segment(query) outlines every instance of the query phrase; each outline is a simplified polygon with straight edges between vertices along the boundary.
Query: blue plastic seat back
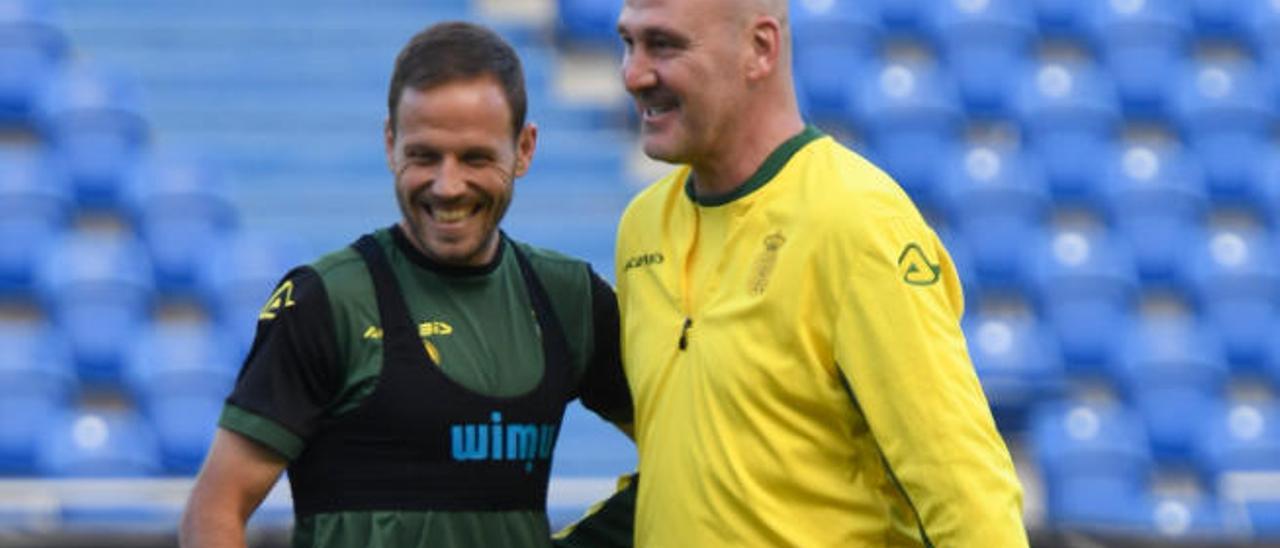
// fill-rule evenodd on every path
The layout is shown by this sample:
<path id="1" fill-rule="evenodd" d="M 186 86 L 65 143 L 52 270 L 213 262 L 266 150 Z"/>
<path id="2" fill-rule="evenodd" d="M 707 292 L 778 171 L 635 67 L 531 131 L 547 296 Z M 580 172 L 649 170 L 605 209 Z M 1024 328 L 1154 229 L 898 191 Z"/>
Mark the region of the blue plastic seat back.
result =
<path id="1" fill-rule="evenodd" d="M 1143 417 L 1156 457 L 1166 462 L 1181 463 L 1190 461 L 1194 444 L 1200 433 L 1202 419 L 1222 404 L 1229 372 L 1225 353 L 1211 329 L 1189 318 L 1174 317 L 1168 318 L 1154 317 L 1135 322 L 1125 342 L 1117 375 L 1128 398 Z"/>
<path id="2" fill-rule="evenodd" d="M 176 324 L 153 324 L 142 330 L 131 346 L 123 374 L 124 383 L 137 401 L 146 409 L 146 403 L 152 398 L 162 396 L 202 396 L 225 397 L 232 387 L 238 368 L 216 326 L 199 323 L 193 324 L 180 323 Z"/>
<path id="3" fill-rule="evenodd" d="M 1130 144 L 1115 151 L 1106 162 L 1099 188 L 1098 197 L 1109 226 L 1130 248 L 1143 283 L 1186 291 L 1181 285 L 1180 271 L 1188 249 L 1193 248 L 1208 214 L 1210 203 L 1198 162 L 1179 147 L 1170 145 Z"/>
<path id="4" fill-rule="evenodd" d="M 209 250 L 237 226 L 237 209 L 218 172 L 207 163 L 192 157 L 167 155 L 148 157 L 131 175 L 125 191 L 124 203 L 132 224 L 141 236 L 150 256 L 158 289 L 170 294 L 191 294 L 195 289 L 197 272 Z"/>
<path id="5" fill-rule="evenodd" d="M 793 55 L 794 70 L 801 103 L 808 119 L 838 121 L 847 119 L 851 108 L 848 90 L 856 86 L 864 77 L 873 60 L 879 56 L 883 34 L 876 7 L 865 2 L 853 2 L 846 0 L 797 0 L 792 2 L 791 12 L 794 50 Z"/>
<path id="6" fill-rule="evenodd" d="M 1260 231 L 1219 230 L 1207 232 L 1187 256 L 1188 264 L 1186 270 L 1194 302 L 1202 315 L 1217 326 L 1232 362 L 1245 371 L 1260 372 L 1266 357 L 1269 341 L 1276 336 L 1270 329 L 1280 317 L 1280 261 L 1275 239 Z"/>
<path id="7" fill-rule="evenodd" d="M 1067 203 L 1083 203 L 1091 197 L 1099 175 L 1099 162 L 1080 162 L 1081 158 L 1104 158 L 1120 135 L 1121 125 L 1121 107 L 1118 95 L 1108 76 L 1089 62 L 1053 62 L 1028 65 L 1017 84 L 1014 102 L 1016 116 L 1027 143 L 1039 156 L 1055 199 Z"/>
<path id="8" fill-rule="evenodd" d="M 40 444 L 37 459 L 37 468 L 40 474 L 49 477 L 144 477 L 157 475 L 163 470 L 155 435 L 138 415 L 129 411 L 91 411 L 83 410 L 63 415 L 56 420 Z"/>
<path id="9" fill-rule="evenodd" d="M 1134 310 L 1138 287 L 1136 268 L 1126 248 L 1106 233 L 1100 231 L 1065 229 L 1047 233 L 1032 255 L 1030 269 L 1034 291 L 1034 300 L 1041 315 L 1053 329 L 1070 370 L 1083 374 L 1102 373 L 1096 367 L 1103 367 L 1114 359 L 1117 346 Z"/>
<path id="10" fill-rule="evenodd" d="M 1036 36 L 1036 21 L 1031 6 L 1021 0 L 946 0 L 939 2 L 931 17 L 931 23 L 939 49 L 955 79 L 968 112 L 987 115 L 1005 115 L 1007 109 L 1013 84 L 1026 63 L 1030 61 Z"/>
<path id="11" fill-rule="evenodd" d="M 67 39 L 52 9 L 51 2 L 40 0 L 0 0 L 0 127 L 14 127 L 35 130 L 34 111 L 36 100 L 67 54 Z"/>
<path id="12" fill-rule="evenodd" d="M 892 35 L 913 37 L 926 40 L 929 32 L 928 18 L 930 13 L 944 0 L 875 0 L 883 24 L 887 32 Z"/>
<path id="13" fill-rule="evenodd" d="M 42 261 L 36 285 L 38 297 L 42 305 L 71 343 L 80 376 L 85 382 L 110 384 L 117 381 L 121 363 L 126 346 L 136 332 L 149 318 L 154 295 L 150 264 L 140 243 L 131 236 L 110 236 L 98 234 L 71 234 L 55 244 Z"/>
<path id="14" fill-rule="evenodd" d="M 1041 36 L 1065 39 L 1079 43 L 1086 42 L 1088 34 L 1086 18 L 1091 4 L 1077 0 L 1030 0 L 1035 10 L 1038 31 Z"/>
<path id="15" fill-rule="evenodd" d="M 1193 35 L 1191 15 L 1186 0 L 1100 0 L 1094 4 L 1088 19 L 1092 46 L 1100 55 L 1116 83 L 1127 111 L 1137 116 L 1158 118 L 1165 113 L 1164 95 L 1181 62 L 1189 53 Z"/>
<path id="16" fill-rule="evenodd" d="M 978 313 L 967 316 L 964 326 L 971 359 L 993 410 L 996 420 L 1002 431 L 1020 431 L 1026 428 L 1029 411 L 1037 403 L 1062 396 L 1066 386 L 1065 374 L 1054 339 L 1031 317 Z"/>
<path id="17" fill-rule="evenodd" d="M 1251 3 L 1248 9 L 1244 35 L 1252 50 L 1264 63 L 1268 68 L 1264 71 L 1270 74 L 1275 74 L 1280 65 L 1280 7 L 1275 2 L 1265 1 L 1256 1 Z"/>
<path id="18" fill-rule="evenodd" d="M 595 45 L 614 45 L 619 42 L 616 27 L 617 20 L 622 3 L 612 0 L 557 0 L 558 16 L 556 27 L 557 33 L 567 41 Z"/>
<path id="19" fill-rule="evenodd" d="M 197 470 L 212 439 L 223 402 L 234 384 L 237 370 L 225 341 L 213 327 L 201 324 L 159 324 L 145 330 L 132 347 L 125 372 L 125 382 L 157 439 L 165 469 L 176 474 L 192 474 Z"/>
<path id="20" fill-rule="evenodd" d="M 950 220 L 949 224 L 967 242 L 973 266 L 985 286 L 1025 291 L 1026 276 L 1023 268 L 1026 263 L 1024 255 L 1032 248 L 1034 237 L 1043 227 L 1049 211 L 1050 198 L 1048 189 L 1038 162 L 1014 148 L 998 146 L 973 145 L 957 147 L 940 166 L 938 179 L 941 208 Z"/>
<path id="21" fill-rule="evenodd" d="M 46 428 L 49 418 L 67 407 L 77 388 L 75 375 L 69 350 L 63 341 L 41 323 L 0 322 L 0 366 L 0 475 L 29 474 L 34 471 L 34 454 L 37 441 Z"/>
<path id="22" fill-rule="evenodd" d="M 1235 42 L 1242 42 L 1247 30 L 1251 7 L 1266 2 L 1255 0 L 1190 0 L 1191 10 L 1197 34 L 1202 37 L 1229 40 Z"/>
<path id="23" fill-rule="evenodd" d="M 953 82 L 937 68 L 924 63 L 886 63 L 872 72 L 856 90 L 855 124 L 867 139 L 871 159 L 888 172 L 923 209 L 933 207 L 936 166 L 932 159 L 940 159 L 954 147 L 959 138 L 964 118 Z"/>
<path id="24" fill-rule="evenodd" d="M 27 153 L 3 151 L 0 155 L 0 241 L 5 242 L 0 248 L 0 295 L 18 297 L 29 294 L 32 289 L 32 280 L 40 257 L 51 241 L 68 228 L 74 206 L 70 191 L 62 174 L 55 164 L 36 152 Z"/>
<path id="25" fill-rule="evenodd" d="M 1145 430 L 1140 418 L 1132 410 L 1117 404 L 1068 400 L 1050 400 L 1037 407 L 1032 416 L 1030 439 L 1041 470 L 1046 478 L 1086 477 L 1116 477 L 1132 481 L 1136 485 L 1145 484 L 1151 469 L 1152 460 Z"/>
<path id="26" fill-rule="evenodd" d="M 1280 227 L 1280 149 L 1273 149 L 1265 153 L 1264 157 L 1258 162 L 1259 170 L 1257 174 L 1252 180 L 1251 189 L 1249 193 L 1255 210 L 1266 224 L 1273 229 Z"/>
<path id="27" fill-rule="evenodd" d="M 233 359 L 238 361 L 249 351 L 255 331 L 259 313 L 278 284 L 290 269 L 304 264 L 313 258 L 303 246 L 279 238 L 252 232 L 238 232 L 213 249 L 199 271 L 198 282 L 200 299 L 221 330 Z"/>
<path id="28" fill-rule="evenodd" d="M 140 109 L 139 91 L 129 78 L 110 69 L 84 64 L 77 64 L 66 68 L 54 77 L 39 102 L 37 118 L 41 135 L 58 154 L 70 177 L 79 204 L 84 207 L 112 209 L 118 207 L 125 178 L 148 138 L 148 124 Z"/>
<path id="29" fill-rule="evenodd" d="M 1255 163 L 1240 159 L 1263 156 L 1270 143 L 1272 127 L 1277 119 L 1277 109 L 1270 93 L 1269 84 L 1255 66 L 1246 62 L 1186 64 L 1172 92 L 1172 113 L 1184 141 L 1189 143 L 1201 160 L 1212 197 L 1219 203 L 1245 205 L 1251 198 L 1249 192 L 1255 172 Z"/>
<path id="30" fill-rule="evenodd" d="M 1210 482 L 1217 482 L 1225 472 L 1280 472 L 1280 409 L 1274 401 L 1225 403 L 1211 414 L 1197 446 L 1198 468 Z"/>

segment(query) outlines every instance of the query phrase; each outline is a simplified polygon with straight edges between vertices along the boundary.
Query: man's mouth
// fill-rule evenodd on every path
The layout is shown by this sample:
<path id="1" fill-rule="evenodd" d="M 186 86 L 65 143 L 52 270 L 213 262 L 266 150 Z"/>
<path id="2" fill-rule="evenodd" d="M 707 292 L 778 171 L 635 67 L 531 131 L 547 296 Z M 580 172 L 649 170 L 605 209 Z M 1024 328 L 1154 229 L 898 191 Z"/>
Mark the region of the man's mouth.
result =
<path id="1" fill-rule="evenodd" d="M 424 207 L 427 213 L 433 220 L 443 223 L 449 223 L 458 222 L 475 215 L 479 213 L 482 208 L 482 204 L 478 203 L 469 207 L 457 205 L 453 205 L 447 206 L 426 204 Z"/>
<path id="2" fill-rule="evenodd" d="M 674 111 L 678 108 L 679 104 L 678 100 L 673 96 L 666 93 L 660 94 L 653 94 L 642 97 L 639 102 L 640 110 L 642 115 L 645 120 L 649 120 L 660 117 Z"/>

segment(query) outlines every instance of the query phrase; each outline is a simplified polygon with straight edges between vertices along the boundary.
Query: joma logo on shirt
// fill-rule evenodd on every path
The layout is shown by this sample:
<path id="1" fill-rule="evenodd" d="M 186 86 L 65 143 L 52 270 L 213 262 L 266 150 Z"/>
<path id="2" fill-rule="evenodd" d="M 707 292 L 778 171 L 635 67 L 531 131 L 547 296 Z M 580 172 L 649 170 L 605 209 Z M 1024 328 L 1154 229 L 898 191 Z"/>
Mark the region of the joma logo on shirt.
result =
<path id="1" fill-rule="evenodd" d="M 292 307 L 296 304 L 292 295 L 294 288 L 293 280 L 286 280 L 275 290 L 259 313 L 259 320 L 274 320 L 283 309 Z"/>
<path id="2" fill-rule="evenodd" d="M 525 461 L 525 471 L 532 471 L 533 461 L 550 459 L 557 432 L 557 424 L 518 423 L 504 424 L 502 414 L 494 410 L 490 417 L 490 423 L 472 424 L 456 424 L 450 426 L 451 446 L 452 458 L 456 461 Z"/>
<path id="3" fill-rule="evenodd" d="M 644 267 L 664 263 L 664 259 L 663 254 L 656 252 L 646 253 L 634 256 L 628 259 L 624 264 L 624 271 L 628 271 L 634 268 Z"/>

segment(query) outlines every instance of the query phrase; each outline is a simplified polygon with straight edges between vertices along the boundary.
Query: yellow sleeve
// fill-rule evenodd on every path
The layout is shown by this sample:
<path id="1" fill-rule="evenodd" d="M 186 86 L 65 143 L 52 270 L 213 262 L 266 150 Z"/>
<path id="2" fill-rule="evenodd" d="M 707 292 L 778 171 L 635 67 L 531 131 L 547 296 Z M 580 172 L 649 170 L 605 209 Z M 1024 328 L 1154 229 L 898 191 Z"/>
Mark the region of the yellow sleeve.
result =
<path id="1" fill-rule="evenodd" d="M 836 274 L 846 284 L 837 314 L 834 354 L 889 469 L 918 515 L 925 533 L 934 546 L 1028 546 L 1022 519 L 1022 493 L 1008 450 L 996 429 L 990 410 L 969 358 L 959 323 L 963 310 L 961 286 L 953 264 L 936 235 L 917 217 L 887 218 L 839 241 L 847 258 L 848 271 Z"/>

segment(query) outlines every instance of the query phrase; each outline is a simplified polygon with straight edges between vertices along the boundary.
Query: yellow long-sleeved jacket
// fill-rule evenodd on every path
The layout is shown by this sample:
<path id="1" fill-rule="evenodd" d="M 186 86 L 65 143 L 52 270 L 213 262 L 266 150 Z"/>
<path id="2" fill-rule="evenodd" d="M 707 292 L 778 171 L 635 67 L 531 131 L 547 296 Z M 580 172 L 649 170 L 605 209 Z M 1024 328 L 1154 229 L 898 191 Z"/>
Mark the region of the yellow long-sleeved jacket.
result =
<path id="1" fill-rule="evenodd" d="M 895 182 L 854 153 L 810 127 L 778 148 L 751 179 L 731 195 L 710 200 L 694 197 L 683 166 L 638 195 L 625 213 L 619 229 L 616 270 L 623 325 L 624 362 L 634 401 L 641 476 L 636 523 L 637 547 L 750 546 L 1025 546 L 1020 486 L 969 359 L 959 323 L 963 304 L 959 280 L 942 244 Z"/>

